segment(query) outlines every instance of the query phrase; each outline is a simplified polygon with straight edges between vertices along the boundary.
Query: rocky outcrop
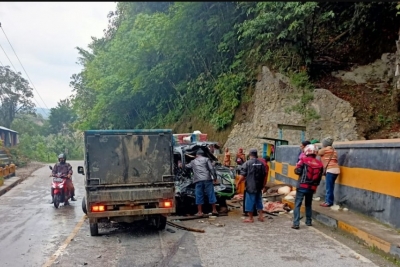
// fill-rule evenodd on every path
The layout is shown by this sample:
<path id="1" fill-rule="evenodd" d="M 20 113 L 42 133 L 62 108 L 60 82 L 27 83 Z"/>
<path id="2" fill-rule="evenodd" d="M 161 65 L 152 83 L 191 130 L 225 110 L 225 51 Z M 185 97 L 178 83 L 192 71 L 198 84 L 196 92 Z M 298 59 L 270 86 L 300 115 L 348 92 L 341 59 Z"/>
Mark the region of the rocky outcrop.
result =
<path id="1" fill-rule="evenodd" d="M 358 84 L 365 84 L 369 82 L 386 83 L 391 83 L 394 76 L 395 76 L 396 66 L 395 67 L 396 56 L 391 53 L 384 53 L 381 58 L 370 64 L 361 66 L 353 66 L 350 71 L 341 71 L 333 72 L 331 75 L 344 81 L 354 82 Z"/>
<path id="2" fill-rule="evenodd" d="M 288 77 L 278 73 L 273 73 L 264 65 L 259 82 L 257 82 L 252 102 L 254 110 L 252 118 L 248 118 L 247 122 L 236 124 L 230 134 L 225 144 L 232 152 L 236 152 L 239 147 L 247 149 L 253 147 L 262 149 L 262 140 L 255 137 L 262 137 L 279 138 L 278 124 L 284 124 L 302 126 L 306 127 L 305 138 L 310 139 L 315 138 L 320 140 L 328 135 L 334 137 L 336 141 L 354 140 L 358 139 L 356 128 L 356 120 L 353 114 L 353 109 L 349 103 L 337 97 L 327 90 L 323 89 L 316 89 L 314 92 L 314 99 L 310 104 L 316 110 L 321 119 L 302 124 L 302 116 L 296 112 L 286 113 L 287 108 L 295 105 L 300 100 L 293 98 L 295 90 L 290 84 Z M 292 130 L 283 130 L 283 134 L 282 139 L 288 140 L 290 144 L 300 144 L 301 140 L 301 135 L 300 131 Z"/>

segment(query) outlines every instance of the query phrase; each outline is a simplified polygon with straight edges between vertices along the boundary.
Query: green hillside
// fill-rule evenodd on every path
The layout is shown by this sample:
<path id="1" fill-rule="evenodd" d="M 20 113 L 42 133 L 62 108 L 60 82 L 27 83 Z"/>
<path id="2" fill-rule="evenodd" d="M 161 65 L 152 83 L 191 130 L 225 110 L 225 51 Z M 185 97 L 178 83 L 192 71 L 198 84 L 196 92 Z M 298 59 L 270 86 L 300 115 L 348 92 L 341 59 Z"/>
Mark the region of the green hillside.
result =
<path id="1" fill-rule="evenodd" d="M 396 51 L 395 42 L 398 38 L 399 18 L 396 14 L 396 3 L 376 2 L 372 3 L 356 2 L 327 2 L 323 3 L 309 2 L 119 2 L 116 10 L 109 14 L 109 25 L 103 37 L 99 39 L 94 38 L 88 48 L 78 48 L 80 56 L 79 61 L 83 68 L 82 72 L 72 75 L 71 84 L 75 93 L 73 104 L 78 116 L 77 128 L 82 129 L 155 128 L 172 127 L 178 131 L 201 130 L 210 134 L 213 139 L 223 142 L 233 123 L 243 121 L 251 111 L 248 107 L 260 67 L 265 65 L 290 77 L 304 90 L 302 102 L 309 101 L 307 92 L 314 89 L 312 85 L 325 81 L 332 71 L 372 62 L 384 53 Z M 294 109 L 308 117 L 311 113 L 301 108 Z"/>

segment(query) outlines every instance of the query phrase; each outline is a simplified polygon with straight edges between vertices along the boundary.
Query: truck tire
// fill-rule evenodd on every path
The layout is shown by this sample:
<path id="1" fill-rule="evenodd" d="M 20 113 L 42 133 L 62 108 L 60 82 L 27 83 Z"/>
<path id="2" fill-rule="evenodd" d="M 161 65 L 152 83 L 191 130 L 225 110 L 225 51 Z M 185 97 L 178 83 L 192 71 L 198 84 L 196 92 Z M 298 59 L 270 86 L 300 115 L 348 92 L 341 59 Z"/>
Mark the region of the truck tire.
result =
<path id="1" fill-rule="evenodd" d="M 162 215 L 158 215 L 158 218 L 156 220 L 156 229 L 159 230 L 164 230 L 166 227 L 167 219 L 166 217 Z"/>
<path id="2" fill-rule="evenodd" d="M 82 209 L 85 214 L 87 214 L 87 207 L 86 206 L 85 195 L 82 199 Z"/>
<path id="3" fill-rule="evenodd" d="M 93 236 L 98 236 L 98 223 L 90 223 L 90 235 Z"/>

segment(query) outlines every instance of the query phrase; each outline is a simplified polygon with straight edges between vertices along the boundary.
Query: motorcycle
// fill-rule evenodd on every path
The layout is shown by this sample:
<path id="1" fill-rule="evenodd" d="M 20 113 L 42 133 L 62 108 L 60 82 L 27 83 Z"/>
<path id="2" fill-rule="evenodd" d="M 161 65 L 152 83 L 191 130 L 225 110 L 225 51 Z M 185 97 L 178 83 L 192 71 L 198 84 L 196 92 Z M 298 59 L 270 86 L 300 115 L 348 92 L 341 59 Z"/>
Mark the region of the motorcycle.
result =
<path id="1" fill-rule="evenodd" d="M 49 176 L 54 178 L 52 179 L 53 199 L 53 203 L 55 208 L 59 207 L 60 203 L 64 203 L 65 207 L 66 203 L 71 196 L 66 185 L 66 179 L 69 179 L 64 175 L 63 177 L 62 173 L 57 173 L 55 176 L 51 175 Z M 50 170 L 52 170 L 52 166 L 49 166 Z"/>

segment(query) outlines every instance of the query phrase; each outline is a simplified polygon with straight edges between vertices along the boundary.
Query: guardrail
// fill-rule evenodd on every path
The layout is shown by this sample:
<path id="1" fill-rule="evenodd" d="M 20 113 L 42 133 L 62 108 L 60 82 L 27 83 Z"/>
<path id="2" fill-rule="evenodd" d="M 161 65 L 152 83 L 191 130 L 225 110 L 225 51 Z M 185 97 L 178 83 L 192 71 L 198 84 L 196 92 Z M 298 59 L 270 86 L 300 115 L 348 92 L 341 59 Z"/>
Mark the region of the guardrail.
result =
<path id="1" fill-rule="evenodd" d="M 15 176 L 16 168 L 15 164 L 9 164 L 11 165 L 7 165 L 4 167 L 0 167 L 0 185 L 1 187 L 4 183 L 4 179 L 6 179 Z"/>
<path id="2" fill-rule="evenodd" d="M 400 139 L 387 139 L 385 140 L 351 141 L 349 142 L 335 142 L 334 146 L 338 152 L 339 162 L 341 172 L 336 182 L 335 190 L 334 194 L 336 203 L 344 206 L 376 219 L 395 228 L 400 229 L 400 214 L 397 209 L 400 205 L 400 167 L 399 163 L 400 157 Z M 298 146 L 289 145 L 277 147 L 277 156 L 275 161 L 271 165 L 271 180 L 280 183 L 290 184 L 296 186 L 298 177 L 294 172 L 299 150 Z M 325 179 L 323 179 L 315 194 L 325 198 Z"/>
<path id="3" fill-rule="evenodd" d="M 10 162 L 10 160 L 7 154 L 2 150 L 0 150 L 0 163 L 2 163 L 0 166 L 0 185 L 1 187 L 4 183 L 4 179 L 6 179 L 15 176 L 16 166 Z"/>

